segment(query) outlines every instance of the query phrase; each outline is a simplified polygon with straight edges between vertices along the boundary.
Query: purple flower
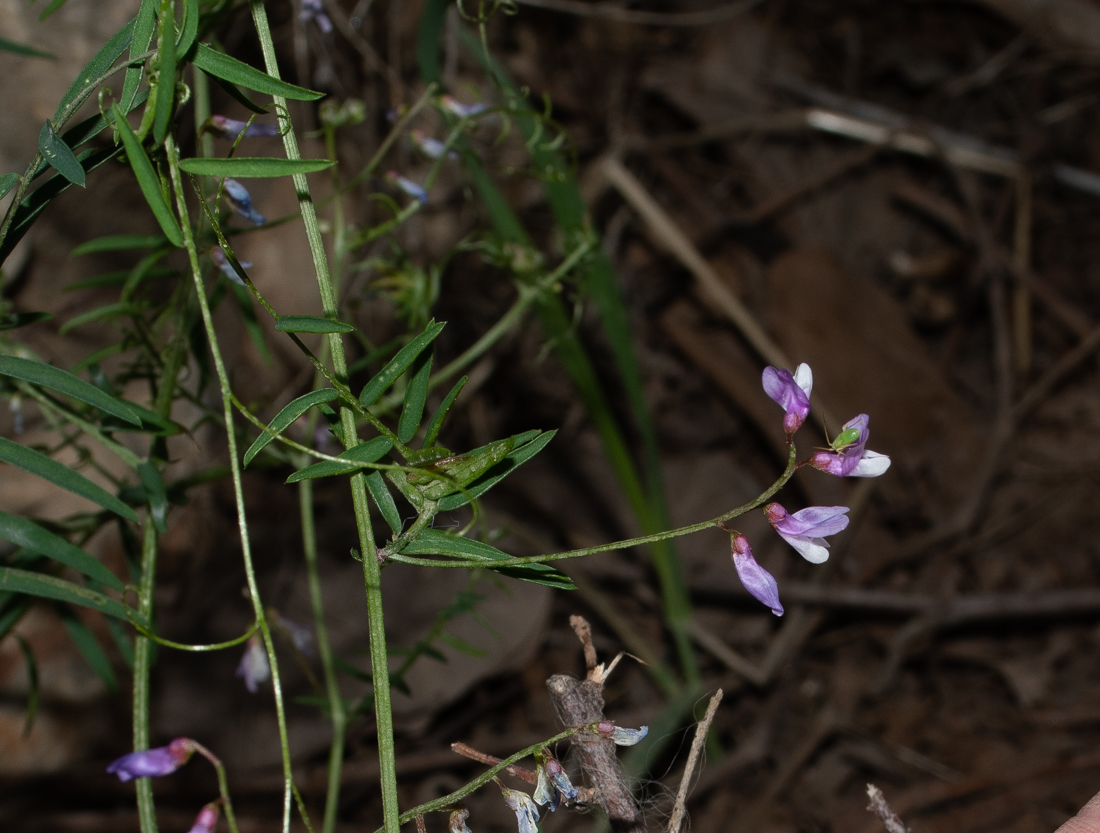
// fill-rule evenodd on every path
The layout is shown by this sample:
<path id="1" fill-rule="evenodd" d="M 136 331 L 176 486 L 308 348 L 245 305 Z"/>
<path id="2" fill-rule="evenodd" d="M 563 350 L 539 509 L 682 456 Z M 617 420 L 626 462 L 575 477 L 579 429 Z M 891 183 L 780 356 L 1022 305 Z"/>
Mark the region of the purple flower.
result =
<path id="1" fill-rule="evenodd" d="M 869 436 L 868 423 L 870 418 L 865 414 L 861 414 L 844 425 L 841 432 L 834 441 L 832 450 L 816 452 L 810 460 L 811 465 L 818 469 L 837 476 L 872 477 L 880 476 L 890 467 L 891 459 L 885 455 L 865 449 Z M 843 443 L 836 441 L 845 439 Z"/>
<path id="2" fill-rule="evenodd" d="M 193 742 L 187 738 L 180 737 L 173 740 L 166 746 L 132 752 L 113 761 L 107 768 L 107 772 L 117 775 L 120 781 L 126 782 L 137 778 L 169 775 L 188 761 L 194 750 Z"/>
<path id="3" fill-rule="evenodd" d="M 768 366 L 763 372 L 762 381 L 763 387 L 768 397 L 785 409 L 784 428 L 788 439 L 794 434 L 810 412 L 810 396 L 812 388 L 812 373 L 808 364 L 802 363 L 797 368 L 793 376 L 788 370 Z"/>
<path id="4" fill-rule="evenodd" d="M 245 653 L 241 659 L 236 672 L 236 676 L 242 678 L 249 692 L 256 693 L 260 684 L 269 678 L 271 671 L 268 659 L 263 643 L 258 635 L 254 634 L 248 639 Z"/>
<path id="5" fill-rule="evenodd" d="M 469 816 L 469 811 L 464 805 L 460 805 L 459 807 L 451 812 L 449 818 L 449 833 L 471 833 L 466 821 Z"/>
<path id="6" fill-rule="evenodd" d="M 465 118 L 485 112 L 487 108 L 484 104 L 478 103 L 470 105 L 465 105 L 459 102 L 450 95 L 443 95 L 440 99 L 441 106 L 446 110 L 459 118 Z"/>
<path id="7" fill-rule="evenodd" d="M 279 128 L 273 125 L 253 122 L 251 123 L 234 119 L 219 115 L 212 115 L 207 121 L 203 128 L 217 133 L 230 140 L 235 140 L 242 134 L 247 138 L 270 137 L 279 136 Z"/>
<path id="8" fill-rule="evenodd" d="M 429 198 L 424 188 L 403 176 L 401 176 L 394 171 L 389 171 L 385 176 L 386 180 L 397 187 L 408 195 L 418 200 L 421 204 L 425 204 Z"/>
<path id="9" fill-rule="evenodd" d="M 189 833 L 213 833 L 219 816 L 219 802 L 211 802 L 203 807 L 197 817 Z"/>
<path id="10" fill-rule="evenodd" d="M 247 189 L 237 181 L 226 177 L 223 181 L 224 190 L 228 203 L 232 209 L 246 219 L 258 226 L 263 225 L 266 221 L 265 217 L 253 208 L 250 195 Z"/>
<path id="11" fill-rule="evenodd" d="M 776 616 L 784 615 L 784 609 L 780 601 L 777 581 L 771 574 L 756 562 L 747 538 L 739 533 L 731 536 L 732 559 L 740 580 L 747 591 L 755 598 L 769 608 Z"/>
<path id="12" fill-rule="evenodd" d="M 579 792 L 571 783 L 561 764 L 547 750 L 543 750 L 537 773 L 537 786 L 533 796 L 534 801 L 540 805 L 548 805 L 551 812 L 555 811 L 563 799 L 568 804 L 576 799 Z"/>
<path id="13" fill-rule="evenodd" d="M 613 741 L 616 745 L 625 746 L 632 746 L 638 743 L 648 735 L 648 726 L 643 726 L 636 730 L 616 726 L 612 721 L 604 720 L 595 725 L 595 731 L 602 736 Z"/>
<path id="14" fill-rule="evenodd" d="M 778 533 L 808 561 L 812 563 L 822 563 L 828 559 L 829 544 L 824 540 L 824 536 L 834 535 L 847 527 L 849 520 L 846 515 L 849 511 L 849 507 L 810 507 L 790 514 L 779 503 L 771 503 L 764 507 L 764 511 L 769 521 Z"/>
<path id="15" fill-rule="evenodd" d="M 324 11 L 322 0 L 302 0 L 302 10 L 299 16 L 300 20 L 304 21 L 314 20 L 323 33 L 327 34 L 332 32 L 333 24 Z"/>
<path id="16" fill-rule="evenodd" d="M 515 812 L 518 825 L 519 833 L 538 833 L 537 823 L 539 819 L 539 813 L 536 805 L 530 796 L 523 792 L 512 790 L 500 785 L 505 802 Z"/>
<path id="17" fill-rule="evenodd" d="M 218 268 L 229 280 L 242 286 L 247 286 L 242 277 L 230 262 L 223 251 L 219 246 L 215 246 L 210 253 L 211 258 L 213 262 Z M 251 262 L 239 262 L 243 268 L 251 268 Z"/>
<path id="18" fill-rule="evenodd" d="M 432 159 L 440 159 L 445 153 L 449 159 L 457 159 L 458 155 L 455 151 L 447 149 L 444 143 L 433 137 L 427 136 L 421 129 L 413 129 L 409 134 L 412 141 L 425 156 Z"/>

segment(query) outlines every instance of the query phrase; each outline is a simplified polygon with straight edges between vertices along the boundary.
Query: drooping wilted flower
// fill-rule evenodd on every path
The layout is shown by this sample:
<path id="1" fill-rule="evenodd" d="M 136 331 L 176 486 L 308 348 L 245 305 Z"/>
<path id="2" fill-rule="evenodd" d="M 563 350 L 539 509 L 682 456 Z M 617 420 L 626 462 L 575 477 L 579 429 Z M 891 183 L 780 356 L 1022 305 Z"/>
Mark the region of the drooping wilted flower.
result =
<path id="1" fill-rule="evenodd" d="M 784 429 L 788 439 L 794 434 L 810 412 L 810 396 L 812 388 L 812 372 L 807 364 L 801 363 L 793 375 L 787 370 L 769 366 L 763 371 L 762 382 L 765 393 L 785 410 Z"/>
<path id="2" fill-rule="evenodd" d="M 602 736 L 613 741 L 616 745 L 625 746 L 632 746 L 638 743 L 648 735 L 648 726 L 643 726 L 638 729 L 630 729 L 616 726 L 612 721 L 605 720 L 596 724 L 595 730 Z"/>
<path id="3" fill-rule="evenodd" d="M 220 802 L 216 801 L 204 806 L 200 811 L 189 833 L 213 833 L 219 816 L 219 806 Z"/>
<path id="4" fill-rule="evenodd" d="M 223 182 L 226 199 L 233 211 L 256 225 L 262 225 L 266 222 L 266 218 L 252 207 L 251 197 L 247 189 L 234 179 L 225 178 Z"/>
<path id="5" fill-rule="evenodd" d="M 848 507 L 839 506 L 829 507 L 809 507 L 790 514 L 779 503 L 771 503 L 764 507 L 764 511 L 769 521 L 778 533 L 808 561 L 812 563 L 822 563 L 828 559 L 829 545 L 823 537 L 837 534 L 848 526 L 849 520 L 846 515 L 849 511 Z"/>
<path id="6" fill-rule="evenodd" d="M 521 791 L 512 790 L 505 787 L 498 781 L 501 790 L 506 803 L 516 814 L 519 833 L 538 833 L 537 824 L 539 820 L 539 812 L 535 803 L 529 795 Z"/>
<path id="7" fill-rule="evenodd" d="M 537 786 L 533 796 L 534 801 L 541 806 L 548 806 L 551 812 L 555 811 L 563 799 L 568 804 L 576 799 L 579 792 L 577 788 L 573 786 L 560 763 L 553 756 L 549 751 L 544 749 L 539 757 L 539 764 L 537 770 Z"/>
<path id="8" fill-rule="evenodd" d="M 195 749 L 193 740 L 181 737 L 173 740 L 166 746 L 132 752 L 113 761 L 107 768 L 107 772 L 117 775 L 121 781 L 126 782 L 137 778 L 162 776 L 170 774 L 188 761 Z"/>
<path id="9" fill-rule="evenodd" d="M 860 414 L 845 424 L 837 438 L 833 441 L 831 450 L 816 452 L 810 460 L 811 465 L 818 469 L 837 476 L 874 477 L 882 475 L 892 465 L 889 456 L 865 449 L 869 436 L 869 417 L 865 414 Z"/>
<path id="10" fill-rule="evenodd" d="M 785 613 L 779 597 L 777 580 L 766 570 L 756 562 L 747 538 L 738 532 L 731 537 L 732 559 L 740 580 L 747 591 L 755 598 L 771 609 L 772 613 L 780 617 Z"/>
<path id="11" fill-rule="evenodd" d="M 263 123 L 242 121 L 219 115 L 212 115 L 203 126 L 204 130 L 216 133 L 233 141 L 243 134 L 245 138 L 274 137 L 279 135 L 279 130 L 276 126 Z"/>
<path id="12" fill-rule="evenodd" d="M 259 635 L 254 634 L 247 640 L 246 649 L 237 668 L 236 676 L 242 678 L 249 692 L 256 693 L 261 683 L 270 678 L 271 671 L 264 645 Z"/>
<path id="13" fill-rule="evenodd" d="M 311 20 L 315 21 L 324 34 L 332 33 L 333 25 L 330 19 L 324 11 L 322 0 L 302 0 L 302 10 L 298 18 L 304 22 Z"/>
<path id="14" fill-rule="evenodd" d="M 246 286 L 245 282 L 242 277 L 236 270 L 223 251 L 220 246 L 216 246 L 211 249 L 210 253 L 211 259 L 217 267 L 229 280 L 242 286 Z M 240 262 L 241 266 L 246 269 L 251 268 L 251 262 Z"/>
<path id="15" fill-rule="evenodd" d="M 470 105 L 465 105 L 455 99 L 449 95 L 444 95 L 440 97 L 440 103 L 443 108 L 454 115 L 459 118 L 465 118 L 485 112 L 487 108 L 483 103 L 477 103 Z"/>
<path id="16" fill-rule="evenodd" d="M 463 804 L 450 813 L 449 822 L 449 833 L 472 833 L 466 821 L 469 816 L 469 811 Z"/>

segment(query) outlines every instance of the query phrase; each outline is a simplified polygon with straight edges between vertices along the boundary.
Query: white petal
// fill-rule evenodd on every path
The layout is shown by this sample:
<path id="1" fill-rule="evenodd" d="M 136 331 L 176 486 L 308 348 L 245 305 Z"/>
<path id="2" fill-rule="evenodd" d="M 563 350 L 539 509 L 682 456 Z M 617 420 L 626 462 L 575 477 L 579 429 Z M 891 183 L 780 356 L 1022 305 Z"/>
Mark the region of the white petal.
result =
<path id="1" fill-rule="evenodd" d="M 551 782 L 544 766 L 539 766 L 537 774 L 537 784 L 536 789 L 533 795 L 533 800 L 539 805 L 544 806 L 553 801 L 556 791 Z"/>
<path id="2" fill-rule="evenodd" d="M 613 731 L 611 738 L 616 745 L 625 746 L 632 746 L 638 743 L 648 735 L 648 726 L 643 726 L 638 729 L 631 729 L 616 726 Z"/>
<path id="3" fill-rule="evenodd" d="M 808 561 L 815 564 L 825 562 L 829 556 L 829 544 L 822 538 L 811 538 L 806 536 L 782 535 L 799 554 Z"/>
<path id="4" fill-rule="evenodd" d="M 809 397 L 812 390 L 813 381 L 811 368 L 805 363 L 801 363 L 796 369 L 793 379 L 796 383 L 805 393 Z"/>
<path id="5" fill-rule="evenodd" d="M 871 451 L 865 451 L 862 457 L 852 471 L 849 476 L 862 477 L 876 477 L 881 475 L 887 471 L 891 464 L 891 460 L 889 456 Z"/>

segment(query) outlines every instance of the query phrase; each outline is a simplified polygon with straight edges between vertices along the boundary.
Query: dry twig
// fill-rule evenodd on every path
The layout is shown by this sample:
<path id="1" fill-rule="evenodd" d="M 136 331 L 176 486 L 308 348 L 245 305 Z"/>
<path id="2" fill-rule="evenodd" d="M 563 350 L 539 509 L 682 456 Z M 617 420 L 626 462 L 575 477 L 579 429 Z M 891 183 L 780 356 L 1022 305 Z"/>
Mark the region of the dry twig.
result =
<path id="1" fill-rule="evenodd" d="M 888 833 L 908 833 L 908 830 L 897 815 L 890 808 L 881 790 L 873 784 L 867 784 L 867 792 L 870 802 L 867 809 L 881 819 Z"/>
<path id="2" fill-rule="evenodd" d="M 723 695 L 722 689 L 718 689 L 709 702 L 705 715 L 697 726 L 695 734 L 677 796 L 668 828 L 668 833 L 679 833 L 684 818 L 688 791 L 690 787 L 692 777 L 703 747 L 703 743 Z"/>

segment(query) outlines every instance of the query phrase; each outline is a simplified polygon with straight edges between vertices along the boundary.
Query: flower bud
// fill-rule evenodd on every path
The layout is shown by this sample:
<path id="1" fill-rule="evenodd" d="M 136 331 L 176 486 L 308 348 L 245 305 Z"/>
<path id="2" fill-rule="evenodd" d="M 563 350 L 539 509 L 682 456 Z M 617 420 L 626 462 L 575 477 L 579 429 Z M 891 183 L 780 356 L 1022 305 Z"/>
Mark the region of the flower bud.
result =
<path id="1" fill-rule="evenodd" d="M 126 782 L 136 778 L 165 776 L 172 773 L 189 760 L 194 751 L 194 742 L 187 738 L 181 737 L 173 740 L 166 746 L 132 752 L 117 759 L 107 767 L 107 772 L 117 775 L 121 781 Z"/>

